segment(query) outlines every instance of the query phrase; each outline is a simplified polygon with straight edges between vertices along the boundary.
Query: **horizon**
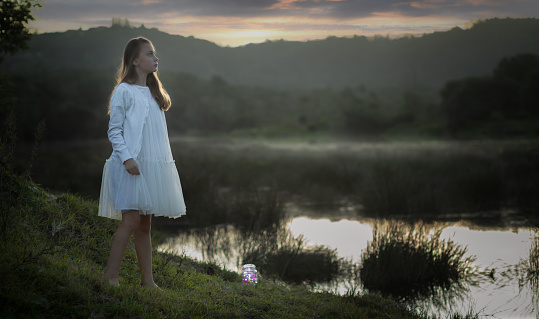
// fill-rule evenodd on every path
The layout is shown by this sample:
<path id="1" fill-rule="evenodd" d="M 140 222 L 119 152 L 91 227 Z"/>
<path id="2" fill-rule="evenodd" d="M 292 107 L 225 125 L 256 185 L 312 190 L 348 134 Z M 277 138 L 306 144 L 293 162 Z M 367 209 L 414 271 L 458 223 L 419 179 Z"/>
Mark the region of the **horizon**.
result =
<path id="1" fill-rule="evenodd" d="M 384 36 L 395 38 L 406 36 L 420 36 L 438 31 L 446 31 L 456 27 L 464 29 L 479 20 L 498 18 L 539 18 L 539 2 L 534 0 L 486 0 L 390 0 L 382 2 L 373 0 L 261 0 L 257 1 L 241 0 L 208 0 L 171 2 L 167 0 L 140 0 L 136 1 L 120 0 L 112 2 L 105 0 L 97 0 L 89 4 L 83 1 L 75 0 L 68 2 L 60 0 L 48 0 L 40 9 L 34 12 L 35 21 L 29 22 L 29 27 L 37 33 L 60 32 L 81 29 L 86 30 L 94 27 L 110 26 L 113 18 L 128 19 L 132 26 L 136 27 L 143 24 L 148 28 L 155 28 L 170 34 L 206 40 L 223 47 L 234 47 L 279 40 L 304 42 L 324 39 L 329 37 Z"/>
<path id="2" fill-rule="evenodd" d="M 446 29 L 435 30 L 419 34 L 401 33 L 403 34 L 372 34 L 368 35 L 364 34 L 354 34 L 339 36 L 330 34 L 324 37 L 304 39 L 305 40 L 285 39 L 265 39 L 258 42 L 250 42 L 233 46 L 231 45 L 225 45 L 214 42 L 212 40 L 200 38 L 192 35 L 177 34 L 171 33 L 156 27 L 152 27 L 146 26 L 143 22 L 139 25 L 135 25 L 126 18 L 111 18 L 111 22 L 107 25 L 99 25 L 88 27 L 86 30 L 81 27 L 72 29 L 54 31 L 38 32 L 38 30 L 33 30 L 36 34 L 59 33 L 81 30 L 86 31 L 97 28 L 110 28 L 114 26 L 125 27 L 137 29 L 143 26 L 147 29 L 154 29 L 172 35 L 177 35 L 185 38 L 192 37 L 198 40 L 208 41 L 221 47 L 229 47 L 233 48 L 245 46 L 252 44 L 261 44 L 267 42 L 276 42 L 280 41 L 289 42 L 300 42 L 319 41 L 335 37 L 341 39 L 352 39 L 356 37 L 364 37 L 368 39 L 374 39 L 380 37 L 386 37 L 390 39 L 397 39 L 413 37 L 420 37 L 437 32 L 446 32 L 458 27 L 463 30 L 467 30 L 473 27 L 475 24 L 486 21 L 500 19 L 498 20 L 511 19 L 538 19 L 534 17 L 513 18 L 507 17 L 503 18 L 495 17 L 466 22 L 463 26 L 456 25 L 451 26 Z"/>

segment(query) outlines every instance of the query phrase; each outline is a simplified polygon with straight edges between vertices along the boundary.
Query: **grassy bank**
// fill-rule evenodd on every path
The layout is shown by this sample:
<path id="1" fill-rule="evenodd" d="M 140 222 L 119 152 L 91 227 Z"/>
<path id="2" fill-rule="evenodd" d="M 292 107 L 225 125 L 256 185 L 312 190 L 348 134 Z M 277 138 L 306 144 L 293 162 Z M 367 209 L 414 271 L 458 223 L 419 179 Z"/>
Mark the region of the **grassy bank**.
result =
<path id="1" fill-rule="evenodd" d="M 134 250 L 130 245 L 121 269 L 121 284 L 119 288 L 110 286 L 101 279 L 112 237 L 118 222 L 97 217 L 97 202 L 84 200 L 68 193 L 57 195 L 50 194 L 37 185 L 11 173 L 4 167 L 0 167 L 1 176 L 0 261 L 0 275 L 3 279 L 3 286 L 0 292 L 0 317 L 12 318 L 69 317 L 100 318 L 108 317 L 177 318 L 416 318 L 420 317 L 398 306 L 393 302 L 375 295 L 338 296 L 326 293 L 313 293 L 300 286 L 288 286 L 264 280 L 256 287 L 242 285 L 238 274 L 222 269 L 214 265 L 199 263 L 187 258 L 158 253 L 154 254 L 155 280 L 162 288 L 162 292 L 138 286 L 140 278 Z M 157 244 L 162 236 L 159 231 L 153 230 L 153 243 Z"/>

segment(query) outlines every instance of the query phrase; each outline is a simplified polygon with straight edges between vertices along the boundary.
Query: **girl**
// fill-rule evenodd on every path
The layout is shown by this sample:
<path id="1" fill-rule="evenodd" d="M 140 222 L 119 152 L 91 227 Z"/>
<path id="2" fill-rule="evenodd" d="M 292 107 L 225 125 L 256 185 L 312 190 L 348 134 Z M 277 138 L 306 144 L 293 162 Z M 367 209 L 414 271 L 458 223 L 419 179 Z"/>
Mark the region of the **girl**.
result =
<path id="1" fill-rule="evenodd" d="M 141 272 L 141 285 L 158 288 L 153 279 L 152 266 L 152 251 L 150 235 L 152 215 L 176 218 L 185 215 L 186 210 L 179 177 L 171 152 L 164 112 L 169 109 L 171 102 L 168 94 L 157 77 L 158 61 L 154 47 L 148 39 L 140 37 L 130 40 L 125 47 L 121 67 L 118 73 L 117 85 L 112 94 L 109 106 L 110 121 L 109 122 L 108 136 L 114 151 L 104 166 L 99 205 L 99 216 L 122 220 L 114 237 L 105 273 L 106 280 L 113 285 L 119 285 L 119 277 L 120 265 L 132 233 L 135 237 L 135 248 Z"/>

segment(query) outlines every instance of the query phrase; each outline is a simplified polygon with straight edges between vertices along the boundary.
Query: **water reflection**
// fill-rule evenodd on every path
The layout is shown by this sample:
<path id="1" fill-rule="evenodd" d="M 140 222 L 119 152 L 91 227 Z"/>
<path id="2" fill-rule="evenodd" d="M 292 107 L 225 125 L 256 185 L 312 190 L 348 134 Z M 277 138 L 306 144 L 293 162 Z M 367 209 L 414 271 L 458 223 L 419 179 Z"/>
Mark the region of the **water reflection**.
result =
<path id="1" fill-rule="evenodd" d="M 340 256 L 348 259 L 355 263 L 359 262 L 361 258 L 361 253 L 367 246 L 368 241 L 372 241 L 372 228 L 369 223 L 346 219 L 335 221 L 325 218 L 317 219 L 313 219 L 306 217 L 297 217 L 290 220 L 286 226 L 294 236 L 298 236 L 302 235 L 313 245 L 323 245 L 333 249 L 338 249 Z"/>
<path id="2" fill-rule="evenodd" d="M 251 231 L 229 225 L 190 230 L 180 234 L 159 249 L 187 255 L 224 266 L 229 269 L 238 270 L 241 264 L 255 264 L 261 273 L 268 279 L 272 278 L 298 284 L 303 283 L 313 286 L 317 283 L 330 282 L 340 276 L 347 268 L 348 262 L 338 256 L 337 251 L 321 245 L 315 246 L 307 244 L 302 235 L 296 237 L 291 234 L 290 230 L 284 227 L 268 228 Z"/>
<path id="3" fill-rule="evenodd" d="M 537 302 L 537 288 L 526 282 L 529 266 L 524 265 L 523 260 L 528 263 L 536 258 L 529 253 L 533 250 L 533 242 L 537 232 L 530 229 L 518 228 L 511 230 L 494 230 L 478 228 L 472 229 L 462 226 L 448 226 L 444 231 L 446 236 L 452 236 L 457 241 L 467 245 L 469 253 L 477 256 L 476 264 L 482 269 L 484 274 L 488 274 L 477 287 L 471 287 L 469 295 L 473 297 L 475 309 L 485 309 L 485 313 L 495 315 L 501 318 L 534 318 L 539 308 Z"/>
<path id="4" fill-rule="evenodd" d="M 470 277 L 468 281 L 458 282 L 449 289 L 435 288 L 433 294 L 423 299 L 411 301 L 409 306 L 439 314 L 455 312 L 466 313 L 471 308 L 486 315 L 494 315 L 500 318 L 535 318 L 538 307 L 538 275 L 537 232 L 531 229 L 517 228 L 510 230 L 491 229 L 461 224 L 445 224 L 440 236 L 441 239 L 450 239 L 467 248 L 466 256 L 475 256 L 476 277 Z M 230 225 L 197 229 L 181 232 L 159 248 L 199 259 L 216 263 L 228 269 L 238 271 L 245 258 L 254 252 L 259 254 L 273 244 L 273 253 L 285 248 L 290 252 L 295 247 L 305 251 L 314 251 L 322 245 L 327 248 L 326 252 L 335 251 L 334 259 L 339 261 L 338 271 L 323 279 L 325 282 L 313 283 L 313 290 L 329 291 L 341 294 L 364 291 L 358 273 L 362 254 L 373 237 L 373 220 L 360 220 L 349 218 L 338 220 L 323 218 L 312 219 L 304 216 L 290 218 L 280 230 L 265 230 L 252 233 L 241 231 Z M 268 276 L 268 273 L 260 269 L 261 276 Z"/>

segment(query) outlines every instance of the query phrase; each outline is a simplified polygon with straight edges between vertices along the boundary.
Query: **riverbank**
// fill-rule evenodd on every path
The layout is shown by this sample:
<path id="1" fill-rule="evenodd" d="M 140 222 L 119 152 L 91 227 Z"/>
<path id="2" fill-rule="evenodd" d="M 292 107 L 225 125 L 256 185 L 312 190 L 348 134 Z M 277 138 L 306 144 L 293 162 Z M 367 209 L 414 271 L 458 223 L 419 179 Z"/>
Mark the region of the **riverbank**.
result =
<path id="1" fill-rule="evenodd" d="M 188 258 L 156 252 L 153 259 L 155 279 L 163 290 L 159 291 L 139 287 L 139 271 L 132 242 L 127 252 L 121 270 L 121 284 L 119 288 L 110 286 L 101 279 L 113 234 L 118 222 L 97 217 L 97 201 L 89 201 L 68 193 L 54 195 L 47 192 L 37 185 L 0 167 L 1 189 L 0 248 L 2 255 L 0 262 L 0 274 L 3 279 L 3 288 L 0 292 L 0 317 L 33 318 L 49 317 L 92 318 L 124 317 L 151 318 L 391 318 L 423 318 L 391 301 L 372 294 L 340 296 L 327 293 L 314 293 L 301 286 L 293 286 L 262 280 L 257 287 L 243 285 L 238 274 L 211 264 L 201 263 Z M 154 247 L 162 241 L 164 235 L 155 228 L 152 235 Z"/>

